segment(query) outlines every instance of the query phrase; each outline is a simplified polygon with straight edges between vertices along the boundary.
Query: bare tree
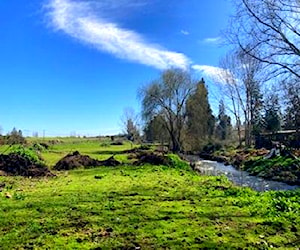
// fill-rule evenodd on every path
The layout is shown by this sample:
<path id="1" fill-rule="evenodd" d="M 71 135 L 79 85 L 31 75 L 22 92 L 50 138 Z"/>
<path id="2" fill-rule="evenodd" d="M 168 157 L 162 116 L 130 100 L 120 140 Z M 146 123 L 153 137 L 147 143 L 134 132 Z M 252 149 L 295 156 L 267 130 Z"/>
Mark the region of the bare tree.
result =
<path id="1" fill-rule="evenodd" d="M 181 150 L 182 142 L 182 135 L 186 113 L 185 106 L 186 101 L 191 92 L 196 87 L 191 77 L 187 72 L 177 69 L 171 69 L 163 72 L 160 77 L 141 89 L 139 94 L 142 101 L 143 116 L 146 121 L 150 121 L 155 115 L 159 115 L 164 118 L 165 126 L 169 134 L 171 142 L 171 148 L 173 152 L 177 152 Z"/>
<path id="2" fill-rule="evenodd" d="M 234 73 L 236 69 L 236 65 L 235 58 L 232 54 L 228 53 L 225 57 L 220 60 L 220 66 L 224 69 L 219 72 L 219 76 L 216 78 L 220 81 L 221 91 L 224 95 L 227 104 L 229 105 L 226 105 L 227 109 L 232 113 L 235 119 L 235 125 L 237 129 L 238 138 L 240 147 L 242 144 L 242 139 L 241 124 L 242 126 L 241 118 L 242 114 L 241 113 L 241 107 L 240 98 L 241 94 L 240 93 L 238 81 L 235 77 Z"/>
<path id="3" fill-rule="evenodd" d="M 127 139 L 133 142 L 139 141 L 140 137 L 140 135 L 138 127 L 138 116 L 135 112 L 133 108 L 128 107 L 124 109 L 121 119 L 123 130 L 127 137 Z"/>
<path id="4" fill-rule="evenodd" d="M 245 126 L 245 140 L 246 146 L 250 146 L 252 141 L 252 133 L 254 121 L 261 104 L 260 101 L 260 91 L 261 77 L 260 73 L 262 68 L 261 62 L 243 52 L 243 50 L 237 50 L 229 53 L 220 62 L 221 66 L 224 70 L 221 73 L 220 78 L 224 86 L 223 90 L 226 96 L 228 97 L 231 104 L 229 109 L 233 114 L 236 120 L 236 124 L 238 131 L 239 142 L 241 146 L 241 123 L 244 122 Z"/>
<path id="5" fill-rule="evenodd" d="M 239 46 L 243 52 L 265 64 L 269 70 L 270 77 L 274 77 L 280 75 L 292 74 L 299 79 L 300 75 L 300 46 L 299 42 L 300 36 L 300 0 L 236 0 L 236 13 L 231 22 L 230 28 L 226 33 L 230 42 Z"/>

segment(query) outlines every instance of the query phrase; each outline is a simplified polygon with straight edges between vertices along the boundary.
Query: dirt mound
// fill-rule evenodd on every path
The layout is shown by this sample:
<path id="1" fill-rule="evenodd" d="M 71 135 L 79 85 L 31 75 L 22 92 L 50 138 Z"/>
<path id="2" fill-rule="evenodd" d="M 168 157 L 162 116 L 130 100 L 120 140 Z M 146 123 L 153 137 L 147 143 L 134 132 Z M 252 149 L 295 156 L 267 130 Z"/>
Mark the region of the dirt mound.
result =
<path id="1" fill-rule="evenodd" d="M 144 164 L 161 165 L 170 165 L 170 160 L 165 156 L 164 155 L 152 152 L 140 152 L 136 154 L 136 158 L 137 160 L 132 164 L 139 166 Z"/>
<path id="2" fill-rule="evenodd" d="M 112 156 L 106 160 L 103 161 L 99 161 L 101 166 L 117 166 L 121 165 L 121 162 L 117 161 L 114 157 L 115 156 Z"/>
<path id="3" fill-rule="evenodd" d="M 21 176 L 33 177 L 52 176 L 56 176 L 52 173 L 51 173 L 47 167 L 41 164 L 35 163 L 24 157 L 17 154 L 11 153 L 13 154 L 5 155 L 0 155 L 0 171 L 1 175 L 11 175 L 16 176 L 20 175 Z"/>
<path id="4" fill-rule="evenodd" d="M 83 167 L 87 167 L 106 166 L 117 166 L 121 164 L 119 161 L 115 160 L 113 156 L 106 160 L 102 161 L 101 161 L 94 159 L 87 155 L 82 155 L 77 151 L 74 152 L 69 154 L 64 157 L 59 161 L 57 163 L 54 167 L 54 169 L 59 170 L 69 170 L 78 168 Z"/>

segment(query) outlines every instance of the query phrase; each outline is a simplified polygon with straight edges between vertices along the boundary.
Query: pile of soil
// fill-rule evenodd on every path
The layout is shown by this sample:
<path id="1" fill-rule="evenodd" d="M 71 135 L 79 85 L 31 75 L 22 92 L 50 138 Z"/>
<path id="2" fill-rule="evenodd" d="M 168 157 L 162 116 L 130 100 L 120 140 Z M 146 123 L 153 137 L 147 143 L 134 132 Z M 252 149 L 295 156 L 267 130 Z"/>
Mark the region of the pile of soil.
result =
<path id="1" fill-rule="evenodd" d="M 111 166 L 113 167 L 121 165 L 121 162 L 120 162 L 113 157 L 115 156 L 112 156 L 106 160 L 102 161 L 99 161 L 101 166 Z"/>
<path id="2" fill-rule="evenodd" d="M 49 177 L 51 176 L 55 176 L 45 165 L 41 164 L 35 163 L 24 157 L 17 154 L 11 153 L 13 154 L 5 155 L 0 155 L 0 175 L 15 176 L 37 177 L 41 177 L 45 176 Z"/>
<path id="3" fill-rule="evenodd" d="M 137 159 L 133 164 L 138 166 L 146 164 L 157 165 L 164 165 L 169 166 L 171 163 L 169 159 L 170 158 L 168 158 L 162 154 L 160 154 L 152 152 L 137 152 L 135 158 Z"/>
<path id="4" fill-rule="evenodd" d="M 59 161 L 57 163 L 54 167 L 55 170 L 67 170 L 76 169 L 82 167 L 87 167 L 106 166 L 117 166 L 121 164 L 119 161 L 115 160 L 113 156 L 106 160 L 102 161 L 101 161 L 94 159 L 87 155 L 82 155 L 77 151 L 74 152 L 69 154 L 64 157 Z"/>

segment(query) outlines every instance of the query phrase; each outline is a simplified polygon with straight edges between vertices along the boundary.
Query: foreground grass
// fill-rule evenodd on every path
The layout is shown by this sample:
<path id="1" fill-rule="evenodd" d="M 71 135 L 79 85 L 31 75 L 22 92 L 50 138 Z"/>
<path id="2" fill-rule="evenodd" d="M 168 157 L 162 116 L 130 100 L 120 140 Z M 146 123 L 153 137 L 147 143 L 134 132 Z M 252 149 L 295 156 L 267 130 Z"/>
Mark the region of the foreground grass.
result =
<path id="1" fill-rule="evenodd" d="M 0 177 L 0 183 L 6 183 L 5 189 L 0 193 L 0 249 L 95 249 L 150 249 L 167 248 L 171 249 L 206 248 L 214 249 L 255 248 L 265 249 L 270 248 L 295 249 L 300 246 L 299 192 L 274 192 L 258 193 L 249 189 L 235 187 L 223 177 L 209 177 L 199 176 L 192 172 L 160 166 L 152 166 L 134 167 L 129 166 L 116 168 L 102 168 L 64 172 L 54 179 L 29 179 L 18 177 Z M 4 198 L 7 191 L 13 198 Z"/>

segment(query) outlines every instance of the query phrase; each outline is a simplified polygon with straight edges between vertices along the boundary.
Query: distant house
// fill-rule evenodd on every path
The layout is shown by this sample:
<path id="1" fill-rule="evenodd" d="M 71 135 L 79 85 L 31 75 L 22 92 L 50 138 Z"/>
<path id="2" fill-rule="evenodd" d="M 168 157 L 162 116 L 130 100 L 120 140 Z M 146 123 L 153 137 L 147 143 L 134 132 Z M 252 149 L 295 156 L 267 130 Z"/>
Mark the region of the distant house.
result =
<path id="1" fill-rule="evenodd" d="M 288 147 L 292 148 L 296 148 L 299 149 L 300 147 L 300 131 L 298 130 L 281 130 L 283 131 L 278 131 L 270 133 L 263 133 L 257 136 L 256 137 L 255 141 L 255 145 L 258 149 L 263 147 L 268 148 L 272 148 L 274 145 L 274 143 L 279 143 L 283 144 Z"/>

